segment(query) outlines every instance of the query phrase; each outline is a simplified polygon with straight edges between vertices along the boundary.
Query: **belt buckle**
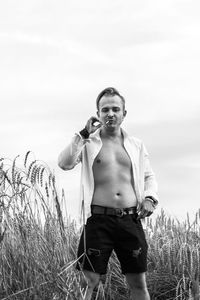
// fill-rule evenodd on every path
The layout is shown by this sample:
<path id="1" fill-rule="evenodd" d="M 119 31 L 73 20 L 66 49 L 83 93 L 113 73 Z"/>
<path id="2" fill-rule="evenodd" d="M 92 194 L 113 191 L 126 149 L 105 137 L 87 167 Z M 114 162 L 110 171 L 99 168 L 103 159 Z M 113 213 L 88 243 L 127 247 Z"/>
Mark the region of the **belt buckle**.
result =
<path id="1" fill-rule="evenodd" d="M 123 217 L 124 213 L 123 209 L 119 208 L 116 208 L 116 216 L 119 217 Z"/>

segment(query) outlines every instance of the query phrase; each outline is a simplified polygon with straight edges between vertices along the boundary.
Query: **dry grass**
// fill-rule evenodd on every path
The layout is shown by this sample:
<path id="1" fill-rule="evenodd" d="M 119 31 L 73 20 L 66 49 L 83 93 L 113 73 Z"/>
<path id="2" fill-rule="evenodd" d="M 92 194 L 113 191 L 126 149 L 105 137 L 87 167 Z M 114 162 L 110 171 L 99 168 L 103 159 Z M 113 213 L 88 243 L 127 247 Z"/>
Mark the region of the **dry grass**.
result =
<path id="1" fill-rule="evenodd" d="M 85 280 L 82 273 L 75 271 L 76 251 L 80 233 L 75 224 L 63 211 L 64 193 L 59 197 L 56 187 L 55 176 L 46 164 L 35 159 L 31 152 L 27 152 L 22 167 L 18 166 L 19 156 L 12 161 L 8 159 L 0 159 L 0 299 L 14 299 L 27 300 L 46 299 L 59 300 L 84 299 L 84 291 L 81 287 Z M 151 219 L 146 220 L 145 229 L 149 247 L 147 280 L 151 298 L 159 300 L 170 299 L 199 299 L 200 249 L 200 211 L 196 213 L 194 222 L 190 222 L 189 216 L 186 221 L 181 223 L 169 217 L 162 211 L 153 223 Z M 110 261 L 107 276 L 102 276 L 102 280 L 94 294 L 94 299 L 120 300 L 127 299 L 129 294 L 125 279 L 121 274 L 119 264 L 114 253 Z"/>

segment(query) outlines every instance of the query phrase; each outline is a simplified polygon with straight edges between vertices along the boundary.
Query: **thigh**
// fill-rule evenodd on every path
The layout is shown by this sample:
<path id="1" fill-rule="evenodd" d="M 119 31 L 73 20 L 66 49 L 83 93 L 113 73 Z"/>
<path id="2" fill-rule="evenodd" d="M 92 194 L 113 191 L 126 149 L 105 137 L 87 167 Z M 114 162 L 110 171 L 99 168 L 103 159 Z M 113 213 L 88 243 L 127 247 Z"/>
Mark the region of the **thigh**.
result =
<path id="1" fill-rule="evenodd" d="M 100 274 L 105 274 L 107 269 L 107 264 L 113 248 L 113 243 L 108 234 L 109 230 L 108 225 L 105 220 L 102 220 L 101 216 L 91 216 L 87 221 L 87 223 L 81 235 L 78 250 L 78 257 L 80 257 L 77 267 L 79 269 L 87 270 L 93 272 Z"/>
<path id="2" fill-rule="evenodd" d="M 137 273 L 137 274 L 141 273 L 146 272 L 147 268 L 147 253 L 148 247 L 146 241 L 145 235 L 142 227 L 141 222 L 130 216 L 127 217 L 127 218 L 121 221 L 121 225 L 120 227 L 118 239 L 116 243 L 116 247 L 114 248 L 120 262 L 122 271 L 123 274 L 130 273 Z"/>

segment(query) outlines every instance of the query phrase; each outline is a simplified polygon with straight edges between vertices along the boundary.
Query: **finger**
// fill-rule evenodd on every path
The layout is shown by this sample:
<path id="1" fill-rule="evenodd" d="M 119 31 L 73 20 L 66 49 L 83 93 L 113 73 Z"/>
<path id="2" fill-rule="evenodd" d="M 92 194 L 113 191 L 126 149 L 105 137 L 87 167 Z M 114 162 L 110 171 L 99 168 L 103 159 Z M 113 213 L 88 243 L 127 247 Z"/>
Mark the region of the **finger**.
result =
<path id="1" fill-rule="evenodd" d="M 92 124 L 93 127 L 97 127 L 97 128 L 101 126 L 102 124 L 98 121 L 95 120 Z"/>
<path id="2" fill-rule="evenodd" d="M 137 220 L 143 219 L 144 217 L 144 213 L 139 213 L 141 214 L 138 214 Z"/>
<path id="3" fill-rule="evenodd" d="M 93 133 L 99 128 L 103 125 L 102 124 L 97 118 L 93 117 L 91 117 L 88 121 L 86 127 L 89 133 Z"/>
<path id="4" fill-rule="evenodd" d="M 148 218 L 153 212 L 151 211 L 149 211 L 147 215 Z"/>
<path id="5" fill-rule="evenodd" d="M 86 127 L 89 132 L 91 132 L 91 131 L 93 127 L 93 123 L 97 121 L 98 120 L 94 117 L 91 117 L 87 122 Z"/>
<path id="6" fill-rule="evenodd" d="M 137 219 L 141 219 L 144 213 L 144 210 L 142 209 L 138 212 L 138 216 Z"/>
<path id="7" fill-rule="evenodd" d="M 97 124 L 99 125 L 95 126 L 96 129 L 100 128 L 102 125 L 103 124 Z"/>
<path id="8" fill-rule="evenodd" d="M 99 123 L 100 122 L 98 118 L 96 117 L 91 117 L 92 124 L 96 123 L 95 122 Z"/>
<path id="9" fill-rule="evenodd" d="M 139 214 L 137 219 L 144 219 L 146 216 L 147 218 L 147 216 L 149 212 L 145 210 L 143 211 L 141 211 L 140 214 Z"/>
<path id="10" fill-rule="evenodd" d="M 144 218 L 147 217 L 149 217 L 153 212 L 150 210 L 146 210 Z"/>
<path id="11" fill-rule="evenodd" d="M 98 124 L 99 126 L 100 122 L 96 117 L 91 117 L 88 121 L 88 125 L 90 128 L 94 128 L 97 127 Z"/>

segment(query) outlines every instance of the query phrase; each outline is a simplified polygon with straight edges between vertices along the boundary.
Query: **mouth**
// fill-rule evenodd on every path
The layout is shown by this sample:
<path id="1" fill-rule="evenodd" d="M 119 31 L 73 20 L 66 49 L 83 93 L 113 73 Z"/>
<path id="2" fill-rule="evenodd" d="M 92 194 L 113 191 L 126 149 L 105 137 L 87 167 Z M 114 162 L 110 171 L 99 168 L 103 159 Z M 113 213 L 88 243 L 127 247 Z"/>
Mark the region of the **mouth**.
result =
<path id="1" fill-rule="evenodd" d="M 112 119 L 108 120 L 104 123 L 107 125 L 109 125 L 113 124 L 114 120 Z"/>

